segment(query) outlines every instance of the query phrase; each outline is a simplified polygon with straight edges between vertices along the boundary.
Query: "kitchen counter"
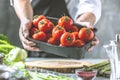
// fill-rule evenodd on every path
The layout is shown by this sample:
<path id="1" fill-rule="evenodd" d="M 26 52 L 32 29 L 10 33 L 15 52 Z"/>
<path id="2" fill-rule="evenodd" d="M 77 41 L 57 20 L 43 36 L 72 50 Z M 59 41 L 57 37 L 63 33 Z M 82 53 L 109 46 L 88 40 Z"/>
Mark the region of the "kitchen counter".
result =
<path id="1" fill-rule="evenodd" d="M 34 58 L 30 57 L 32 58 L 28 58 L 27 57 L 26 62 L 39 60 L 48 60 L 51 59 L 49 60 L 58 59 L 67 59 L 65 58 Z M 94 64 L 97 63 L 101 62 L 107 59 L 80 59 L 80 61 L 90 62 Z M 110 80 L 110 79 L 102 77 L 98 77 L 94 80 Z M 73 73 L 73 75 L 74 75 L 74 74 Z"/>
<path id="2" fill-rule="evenodd" d="M 36 57 L 32 58 L 34 57 L 30 57 L 26 59 L 27 62 L 31 61 L 42 60 L 48 60 L 51 59 L 49 60 L 54 59 L 68 59 L 66 58 L 34 58 Z M 81 61 L 85 61 L 89 62 L 96 63 L 106 60 L 107 59 L 78 59 Z"/>

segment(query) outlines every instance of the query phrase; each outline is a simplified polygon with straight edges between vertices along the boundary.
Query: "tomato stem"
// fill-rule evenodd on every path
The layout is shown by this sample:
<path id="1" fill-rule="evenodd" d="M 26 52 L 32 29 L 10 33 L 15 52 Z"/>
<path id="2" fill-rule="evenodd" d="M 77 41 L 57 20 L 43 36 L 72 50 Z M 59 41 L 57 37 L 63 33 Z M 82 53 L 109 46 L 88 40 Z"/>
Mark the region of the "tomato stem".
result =
<path id="1" fill-rule="evenodd" d="M 33 17 L 34 19 L 38 18 L 38 15 L 36 15 Z"/>
<path id="2" fill-rule="evenodd" d="M 67 41 L 71 41 L 72 39 L 69 35 L 67 38 Z"/>
<path id="3" fill-rule="evenodd" d="M 35 29 L 34 34 L 40 32 L 40 30 L 36 30 Z"/>
<path id="4" fill-rule="evenodd" d="M 43 25 L 44 23 L 44 21 L 40 21 L 40 24 Z"/>
<path id="5" fill-rule="evenodd" d="M 87 35 L 88 34 L 90 33 L 90 29 L 88 27 L 86 30 Z"/>
<path id="6" fill-rule="evenodd" d="M 63 28 L 59 26 L 58 27 L 57 25 L 57 29 L 60 30 Z"/>
<path id="7" fill-rule="evenodd" d="M 69 20 L 66 16 L 64 19 L 67 23 Z"/>

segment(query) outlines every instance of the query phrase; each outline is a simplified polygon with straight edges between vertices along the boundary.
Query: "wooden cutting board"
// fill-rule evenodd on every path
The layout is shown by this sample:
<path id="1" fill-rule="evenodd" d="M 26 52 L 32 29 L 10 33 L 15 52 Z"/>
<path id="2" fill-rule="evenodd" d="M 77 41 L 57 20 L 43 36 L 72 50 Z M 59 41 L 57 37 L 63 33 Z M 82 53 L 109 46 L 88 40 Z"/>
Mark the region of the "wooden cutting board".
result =
<path id="1" fill-rule="evenodd" d="M 31 68 L 43 69 L 52 70 L 53 71 L 65 73 L 71 73 L 75 72 L 75 68 L 76 69 L 83 67 L 83 65 L 91 66 L 93 63 L 89 62 L 85 62 L 78 60 L 66 60 L 62 59 L 58 60 L 59 59 L 55 60 L 40 60 L 28 62 L 24 63 L 26 64 L 26 68 L 28 68 L 33 69 Z"/>

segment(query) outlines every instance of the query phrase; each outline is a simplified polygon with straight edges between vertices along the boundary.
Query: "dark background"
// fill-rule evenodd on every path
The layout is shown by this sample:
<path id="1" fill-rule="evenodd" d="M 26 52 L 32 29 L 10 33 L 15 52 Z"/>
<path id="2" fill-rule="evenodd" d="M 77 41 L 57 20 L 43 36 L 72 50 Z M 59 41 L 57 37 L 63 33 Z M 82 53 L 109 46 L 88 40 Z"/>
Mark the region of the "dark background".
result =
<path id="1" fill-rule="evenodd" d="M 101 0 L 102 2 L 102 16 L 100 20 L 95 26 L 97 29 L 98 27 L 98 32 L 96 34 L 100 41 L 99 45 L 97 45 L 93 51 L 89 53 L 86 53 L 85 58 L 107 58 L 107 55 L 104 48 L 103 49 L 103 45 L 108 44 L 109 41 L 115 39 L 115 34 L 120 33 L 120 0 Z M 0 33 L 5 34 L 9 38 L 12 43 L 13 41 L 13 44 L 17 46 L 22 47 L 22 45 L 19 39 L 18 32 L 19 34 L 19 27 L 20 23 L 19 20 L 16 15 L 12 7 L 10 6 L 9 1 L 10 0 L 0 0 Z"/>

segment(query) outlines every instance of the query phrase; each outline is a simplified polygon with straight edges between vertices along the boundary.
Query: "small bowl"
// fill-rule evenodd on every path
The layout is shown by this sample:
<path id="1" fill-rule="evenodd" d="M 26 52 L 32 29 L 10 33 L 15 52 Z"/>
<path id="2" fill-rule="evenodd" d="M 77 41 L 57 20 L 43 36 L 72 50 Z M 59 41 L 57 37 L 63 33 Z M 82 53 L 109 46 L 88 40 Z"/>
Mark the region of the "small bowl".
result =
<path id="1" fill-rule="evenodd" d="M 75 70 L 75 71 L 77 79 L 78 80 L 94 80 L 96 77 L 98 71 L 96 69 L 90 70 L 78 69 Z"/>

